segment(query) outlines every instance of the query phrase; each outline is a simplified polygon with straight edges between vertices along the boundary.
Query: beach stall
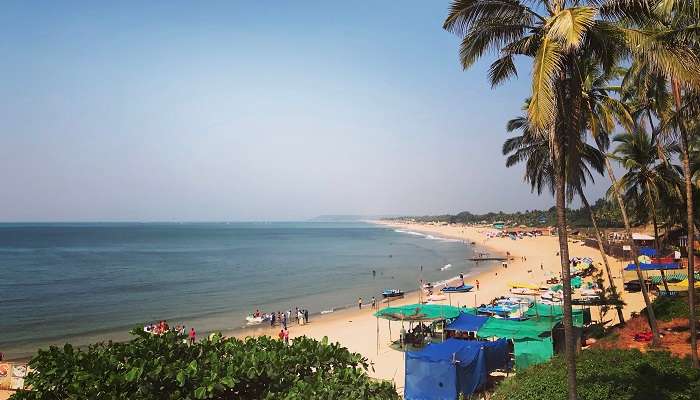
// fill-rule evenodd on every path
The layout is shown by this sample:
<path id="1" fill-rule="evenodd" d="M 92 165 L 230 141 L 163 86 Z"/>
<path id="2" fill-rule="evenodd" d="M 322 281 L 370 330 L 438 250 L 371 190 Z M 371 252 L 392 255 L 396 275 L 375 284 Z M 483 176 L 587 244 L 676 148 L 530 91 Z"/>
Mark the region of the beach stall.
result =
<path id="1" fill-rule="evenodd" d="M 399 345 L 402 350 L 408 346 L 419 348 L 426 344 L 426 341 L 431 341 L 433 336 L 437 333 L 441 334 L 440 339 L 443 339 L 444 330 L 442 325 L 436 327 L 436 322 L 455 319 L 460 315 L 460 309 L 452 306 L 435 304 L 412 304 L 408 305 L 382 308 L 373 315 L 377 318 L 377 349 L 379 349 L 379 319 L 384 319 L 388 321 L 389 333 L 390 341 L 391 339 L 391 321 L 399 321 L 401 324 L 401 334 L 399 338 Z M 424 324 L 430 324 L 434 328 L 430 328 Z M 408 331 L 406 331 L 406 324 L 408 324 Z"/>
<path id="2" fill-rule="evenodd" d="M 460 315 L 446 326 L 445 330 L 450 337 L 462 337 L 475 338 L 478 331 L 488 319 L 488 317 L 475 315 L 473 312 L 461 312 Z"/>
<path id="3" fill-rule="evenodd" d="M 405 364 L 405 378 L 404 399 L 409 400 L 454 400 L 461 394 L 467 396 L 475 392 L 485 384 L 489 373 L 495 370 L 507 368 L 508 359 L 508 342 L 504 339 L 491 342 L 481 341 L 469 341 L 454 339 L 449 339 L 441 343 L 428 345 L 423 351 L 410 352 L 406 353 Z"/>
<path id="4" fill-rule="evenodd" d="M 682 268 L 679 263 L 671 262 L 659 262 L 643 263 L 642 261 L 639 265 L 641 271 L 654 271 L 658 270 L 660 273 L 662 283 L 663 283 L 666 294 L 668 294 L 671 292 L 665 275 L 665 271 L 670 270 L 677 270 Z M 626 271 L 636 271 L 636 267 L 635 263 L 631 263 L 623 269 Z M 647 256 L 640 256 L 640 258 L 645 257 L 649 257 Z"/>
<path id="5" fill-rule="evenodd" d="M 561 318 L 555 317 L 542 317 L 521 321 L 493 318 L 489 318 L 487 322 L 481 327 L 477 333 L 477 337 L 482 339 L 497 338 L 503 338 L 512 340 L 514 344 L 514 352 L 516 369 L 520 369 L 525 368 L 531 365 L 542 363 L 551 359 L 554 354 L 554 345 L 552 332 L 559 323 Z"/>

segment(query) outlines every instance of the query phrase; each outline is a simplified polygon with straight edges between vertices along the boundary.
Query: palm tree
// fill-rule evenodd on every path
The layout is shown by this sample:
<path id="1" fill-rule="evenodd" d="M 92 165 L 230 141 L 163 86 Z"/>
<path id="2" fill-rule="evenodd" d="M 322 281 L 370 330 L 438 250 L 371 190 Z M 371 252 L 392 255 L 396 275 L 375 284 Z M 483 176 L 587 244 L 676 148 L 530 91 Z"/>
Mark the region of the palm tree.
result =
<path id="1" fill-rule="evenodd" d="M 669 42 L 657 40 L 656 36 L 642 30 L 622 27 L 611 23 L 622 19 L 643 23 L 650 15 L 650 8 L 647 2 L 622 0 L 591 0 L 583 4 L 578 0 L 453 0 L 443 28 L 461 37 L 460 58 L 463 68 L 467 69 L 487 52 L 499 52 L 499 57 L 491 66 L 489 74 L 493 87 L 518 74 L 513 57 L 521 55 L 533 58 L 531 99 L 527 115 L 534 133 L 548 138 L 555 174 L 555 193 L 564 296 L 564 322 L 568 392 L 569 399 L 576 399 L 576 381 L 575 348 L 571 310 L 571 294 L 567 237 L 565 182 L 566 166 L 565 144 L 568 135 L 578 135 L 582 121 L 581 76 L 576 66 L 583 50 L 607 69 L 615 65 L 621 56 L 630 53 L 647 58 L 652 68 L 673 72 L 684 77 L 694 74 L 697 70 L 688 71 L 683 59 L 689 56 Z"/>
<path id="2" fill-rule="evenodd" d="M 586 77 L 583 81 L 584 107 L 587 128 L 590 132 L 599 150 L 605 154 L 610 144 L 609 134 L 616 127 L 616 123 L 629 130 L 634 129 L 634 120 L 628 107 L 618 99 L 612 96 L 613 93 L 621 91 L 619 87 L 609 85 L 610 81 L 618 79 L 624 72 L 618 68 L 603 69 L 588 60 L 584 60 L 579 66 L 582 75 Z M 638 250 L 632 236 L 631 227 L 626 208 L 611 164 L 608 157 L 605 157 L 605 168 L 612 185 L 611 190 L 617 202 L 623 221 L 637 275 L 640 282 L 644 282 L 638 259 Z M 652 345 L 658 345 L 660 341 L 658 326 L 652 306 L 650 297 L 646 286 L 641 284 L 641 290 L 646 307 L 649 324 L 653 335 Z"/>
<path id="3" fill-rule="evenodd" d="M 682 47 L 689 56 L 686 60 L 688 64 L 685 69 L 660 71 L 670 84 L 676 116 L 675 127 L 680 137 L 680 150 L 686 197 L 688 269 L 689 288 L 688 292 L 690 333 L 691 339 L 691 357 L 694 368 L 700 367 L 697 348 L 697 330 L 695 320 L 694 253 L 695 219 L 693 197 L 694 188 L 692 182 L 689 148 L 692 138 L 692 132 L 687 129 L 686 120 L 682 111 L 683 105 L 683 90 L 695 92 L 700 88 L 700 74 L 697 68 L 700 51 L 700 35 L 698 31 L 698 20 L 700 20 L 700 1 L 694 0 L 659 0 L 654 9 L 654 18 L 647 19 L 643 29 L 666 42 Z M 683 73 L 687 71 L 693 72 L 690 74 Z"/>
<path id="4" fill-rule="evenodd" d="M 636 211 L 637 217 L 640 222 L 653 221 L 655 245 L 657 253 L 660 251 L 657 210 L 660 199 L 664 197 L 663 193 L 672 192 L 676 179 L 673 170 L 667 167 L 665 163 L 658 163 L 658 154 L 661 152 L 666 153 L 665 149 L 659 151 L 654 139 L 640 126 L 636 126 L 636 132 L 629 132 L 615 136 L 614 141 L 619 144 L 612 154 L 612 158 L 620 162 L 627 171 L 620 179 L 619 186 L 624 192 L 623 196 L 628 204 L 631 204 Z M 665 288 L 669 290 L 662 270 L 661 271 Z"/>
<path id="5" fill-rule="evenodd" d="M 507 156 L 506 167 L 511 167 L 524 161 L 526 165 L 524 180 L 530 184 L 532 191 L 540 195 L 546 188 L 555 196 L 555 185 L 554 170 L 547 140 L 533 135 L 526 117 L 517 117 L 507 122 L 507 131 L 521 130 L 522 135 L 510 138 L 503 143 L 502 154 Z M 599 248 L 605 267 L 613 298 L 616 302 L 616 308 L 620 323 L 624 323 L 624 318 L 619 300 L 620 300 L 611 272 L 606 253 L 603 247 L 603 238 L 598 227 L 595 214 L 586 197 L 583 188 L 588 181 L 593 181 L 592 169 L 602 175 L 604 168 L 604 155 L 595 148 L 584 142 L 583 137 L 567 145 L 577 147 L 576 151 L 567 151 L 568 155 L 575 154 L 579 156 L 576 160 L 567 159 L 567 196 L 569 203 L 573 198 L 574 194 L 578 195 L 590 215 Z"/>

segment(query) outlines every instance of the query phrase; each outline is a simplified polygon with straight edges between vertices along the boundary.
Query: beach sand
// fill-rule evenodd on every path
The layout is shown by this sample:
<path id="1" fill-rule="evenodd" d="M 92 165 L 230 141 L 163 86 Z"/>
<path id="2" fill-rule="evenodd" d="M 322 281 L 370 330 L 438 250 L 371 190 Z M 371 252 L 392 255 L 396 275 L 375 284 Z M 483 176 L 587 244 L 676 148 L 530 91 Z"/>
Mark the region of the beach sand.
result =
<path id="1" fill-rule="evenodd" d="M 513 259 L 508 262 L 508 269 L 503 269 L 500 261 L 490 262 L 491 267 L 478 274 L 468 276 L 468 271 L 454 271 L 455 276 L 461 272 L 466 273 L 465 282 L 473 285 L 479 280 L 480 288 L 467 293 L 451 294 L 452 305 L 473 307 L 488 302 L 496 297 L 509 294 L 509 282 L 541 283 L 545 281 L 551 273 L 558 275 L 561 270 L 558 252 L 558 236 L 530 237 L 514 241 L 508 238 L 486 238 L 485 232 L 491 229 L 461 226 L 438 226 L 419 224 L 402 224 L 379 221 L 378 223 L 396 228 L 475 243 L 475 251 L 483 251 L 495 256 L 504 256 L 508 251 Z M 368 306 L 360 310 L 356 308 L 343 310 L 312 319 L 308 325 L 300 326 L 293 323 L 289 325 L 290 338 L 303 335 L 319 339 L 327 336 L 331 342 L 338 342 L 352 351 L 360 353 L 372 363 L 374 370 L 369 373 L 375 378 L 394 381 L 398 389 L 402 394 L 404 381 L 404 353 L 390 348 L 389 324 L 391 327 L 391 339 L 397 340 L 402 323 L 377 320 L 373 315 L 374 311 Z M 591 257 L 598 267 L 602 269 L 602 258 L 596 249 L 570 242 L 570 256 Z M 641 293 L 623 293 L 623 298 L 627 305 L 624 310 L 625 318 L 642 309 L 644 304 Z M 623 280 L 620 276 L 621 265 L 619 260 L 609 257 L 612 271 L 617 286 L 621 292 Z M 402 300 L 391 301 L 392 305 L 418 303 L 418 291 L 407 294 Z M 605 316 L 617 324 L 617 316 L 613 309 Z M 598 319 L 597 307 L 592 307 L 592 317 Z M 273 337 L 280 331 L 276 328 L 267 330 Z M 228 332 L 229 335 L 241 336 L 242 332 Z M 625 280 L 635 278 L 627 273 Z M 378 304 L 379 309 L 386 304 Z M 412 288 L 400 288 L 407 291 Z"/>
<path id="2" fill-rule="evenodd" d="M 490 267 L 479 274 L 470 275 L 468 271 L 454 270 L 455 277 L 461 272 L 465 273 L 465 282 L 474 285 L 478 279 L 481 287 L 468 293 L 451 294 L 451 304 L 472 307 L 489 301 L 496 297 L 509 294 L 509 282 L 542 283 L 552 274 L 558 275 L 561 270 L 558 252 L 558 238 L 554 236 L 529 237 L 517 240 L 506 238 L 487 238 L 485 234 L 490 228 L 469 227 L 458 225 L 439 226 L 423 224 L 408 224 L 380 221 L 377 223 L 400 229 L 462 240 L 468 243 L 475 242 L 474 251 L 486 252 L 493 256 L 504 256 L 508 251 L 513 259 L 508 261 L 508 269 L 503 269 L 500 261 L 490 262 Z M 378 320 L 373 315 L 374 311 L 367 305 L 360 310 L 356 308 L 341 310 L 320 316 L 311 316 L 309 324 L 302 326 L 291 323 L 289 327 L 291 338 L 304 335 L 318 339 L 328 337 L 331 342 L 337 342 L 354 352 L 360 353 L 372 363 L 374 369 L 369 372 L 372 377 L 395 382 L 398 392 L 403 393 L 404 377 L 404 353 L 390 348 L 390 325 L 392 339 L 397 341 L 401 323 Z M 626 319 L 633 312 L 639 312 L 644 305 L 641 293 L 627 293 L 622 291 L 621 262 L 609 256 L 613 276 L 626 304 L 624 311 Z M 602 269 L 602 258 L 597 250 L 578 243 L 569 242 L 570 257 L 591 257 L 597 266 Z M 280 329 L 261 327 L 255 330 L 223 332 L 225 336 L 270 335 L 275 338 Z M 392 301 L 392 305 L 418 303 L 418 291 L 407 293 L 403 299 Z M 614 310 L 605 315 L 607 319 L 618 322 Z M 593 319 L 598 319 L 597 307 L 592 307 Z M 633 274 L 625 273 L 624 280 L 634 279 Z M 399 288 L 407 291 L 418 288 L 418 281 L 415 288 Z M 378 303 L 378 308 L 385 307 L 384 303 Z M 0 392 L 0 400 L 6 398 Z"/>

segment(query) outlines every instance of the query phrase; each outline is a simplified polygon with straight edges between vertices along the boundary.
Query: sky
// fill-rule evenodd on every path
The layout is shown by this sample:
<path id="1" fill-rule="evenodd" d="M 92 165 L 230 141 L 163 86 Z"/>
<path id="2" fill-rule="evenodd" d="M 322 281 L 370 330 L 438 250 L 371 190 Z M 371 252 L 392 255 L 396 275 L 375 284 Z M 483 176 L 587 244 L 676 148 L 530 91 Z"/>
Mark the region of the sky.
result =
<path id="1" fill-rule="evenodd" d="M 492 90 L 486 76 L 493 54 L 464 72 L 458 61 L 459 39 L 441 28 L 449 1 L 356 2 L 312 1 L 234 1 L 172 2 L 6 1 L 0 14 L 0 74 L 0 221 L 168 221 L 299 220 L 325 214 L 404 215 L 522 210 L 551 207 L 553 198 L 532 194 L 522 179 L 522 167 L 506 168 L 500 149 L 507 136 L 505 122 L 518 114 L 529 89 L 529 60 L 519 61 L 519 78 Z M 601 176 L 589 191 L 591 200 L 601 196 L 608 183 Z"/>

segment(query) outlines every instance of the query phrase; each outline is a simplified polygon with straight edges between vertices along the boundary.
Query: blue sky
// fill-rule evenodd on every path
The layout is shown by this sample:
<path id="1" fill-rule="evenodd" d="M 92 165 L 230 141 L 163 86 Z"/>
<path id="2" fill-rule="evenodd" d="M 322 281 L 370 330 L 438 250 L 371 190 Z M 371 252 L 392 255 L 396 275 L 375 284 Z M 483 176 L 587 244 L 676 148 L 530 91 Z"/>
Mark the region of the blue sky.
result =
<path id="1" fill-rule="evenodd" d="M 521 63 L 520 78 L 491 91 L 485 74 L 491 57 L 463 73 L 457 55 L 459 39 L 440 29 L 448 6 L 448 1 L 362 2 L 355 4 L 327 1 L 253 2 L 36 2 L 4 2 L 0 20 L 2 59 L 0 93 L 0 176 L 4 189 L 0 201 L 0 221 L 72 220 L 251 220 L 301 219 L 323 214 L 409 214 L 526 209 L 551 206 L 551 197 L 537 198 L 522 181 L 522 168 L 506 169 L 499 148 L 507 136 L 504 122 L 517 114 L 530 89 L 527 59 Z M 590 189 L 592 199 L 600 195 L 606 182 L 601 176 L 599 187 Z"/>

